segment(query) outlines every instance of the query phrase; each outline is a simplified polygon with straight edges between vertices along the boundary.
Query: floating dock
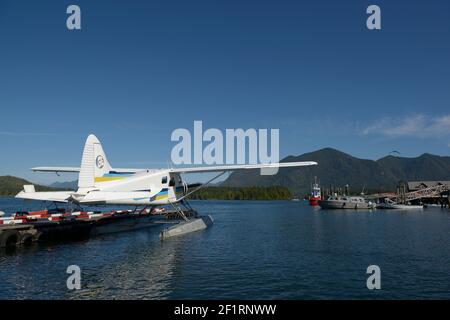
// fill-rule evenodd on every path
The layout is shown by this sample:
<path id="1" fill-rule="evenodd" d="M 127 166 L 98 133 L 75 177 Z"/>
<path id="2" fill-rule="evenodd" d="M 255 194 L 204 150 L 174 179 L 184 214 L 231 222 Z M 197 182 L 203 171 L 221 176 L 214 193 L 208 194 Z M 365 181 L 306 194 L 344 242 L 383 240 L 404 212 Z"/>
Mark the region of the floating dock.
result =
<path id="1" fill-rule="evenodd" d="M 11 216 L 7 217 L 0 217 L 0 248 L 17 246 L 22 245 L 28 245 L 34 242 L 43 241 L 74 240 L 102 234 L 120 232 L 164 224 L 172 224 L 174 228 L 168 228 L 174 230 L 179 225 L 185 225 L 192 221 L 194 225 L 198 224 L 195 210 L 182 210 L 183 218 L 178 210 L 173 210 L 169 211 L 163 210 L 154 211 L 149 209 L 141 210 L 116 210 L 104 212 L 94 211 L 83 211 L 65 212 L 65 210 L 58 209 L 56 210 L 46 210 L 30 212 L 18 212 Z M 201 228 L 190 228 L 192 232 Z M 192 220 L 185 221 L 186 218 L 193 217 Z M 188 232 L 178 232 L 180 235 Z M 167 237 L 161 235 L 162 240 Z M 175 233 L 173 230 L 167 234 Z"/>

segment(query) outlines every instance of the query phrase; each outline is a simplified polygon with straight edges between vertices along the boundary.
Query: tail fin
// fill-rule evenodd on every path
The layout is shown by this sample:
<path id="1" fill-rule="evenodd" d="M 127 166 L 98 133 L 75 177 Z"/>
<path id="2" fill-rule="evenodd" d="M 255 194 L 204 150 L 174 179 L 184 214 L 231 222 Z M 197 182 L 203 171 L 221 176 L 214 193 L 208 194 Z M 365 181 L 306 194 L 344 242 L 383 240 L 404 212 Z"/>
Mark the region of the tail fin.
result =
<path id="1" fill-rule="evenodd" d="M 107 159 L 100 142 L 94 134 L 90 134 L 87 139 L 84 147 L 80 171 L 79 173 L 78 186 L 80 188 L 88 188 L 95 187 L 95 177 L 101 177 L 112 169 Z"/>

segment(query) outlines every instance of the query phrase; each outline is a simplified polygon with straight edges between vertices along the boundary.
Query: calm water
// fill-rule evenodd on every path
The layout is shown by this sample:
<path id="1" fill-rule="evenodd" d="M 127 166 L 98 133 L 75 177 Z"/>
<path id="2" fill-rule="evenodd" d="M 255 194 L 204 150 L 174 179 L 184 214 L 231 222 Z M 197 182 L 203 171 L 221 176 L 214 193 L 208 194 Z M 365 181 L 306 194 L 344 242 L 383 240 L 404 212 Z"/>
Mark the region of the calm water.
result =
<path id="1" fill-rule="evenodd" d="M 0 299 L 258 299 L 310 299 L 339 298 L 375 299 L 450 298 L 450 210 L 434 208 L 416 212 L 381 211 L 367 212 L 315 210 L 302 202 L 198 201 L 192 203 L 201 213 L 210 214 L 216 219 L 214 226 L 204 231 L 160 242 L 157 229 L 148 229 L 99 237 L 86 241 L 52 245 L 39 244 L 13 253 L 0 252 Z M 82 272 L 82 290 L 70 292 L 66 286 L 66 267 L 72 264 L 80 265 Z M 381 290 L 369 291 L 366 286 L 366 268 L 373 263 L 381 267 Z M 0 198 L 0 210 L 9 211 L 22 208 L 22 201 Z"/>

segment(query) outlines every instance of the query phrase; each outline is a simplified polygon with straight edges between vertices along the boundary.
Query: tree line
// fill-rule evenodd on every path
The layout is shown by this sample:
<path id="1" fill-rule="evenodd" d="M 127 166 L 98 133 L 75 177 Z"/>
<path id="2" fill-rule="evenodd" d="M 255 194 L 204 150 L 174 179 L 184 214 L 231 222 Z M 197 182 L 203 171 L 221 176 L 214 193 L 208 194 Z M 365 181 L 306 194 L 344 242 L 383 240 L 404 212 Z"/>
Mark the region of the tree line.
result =
<path id="1" fill-rule="evenodd" d="M 190 199 L 201 200 L 289 200 L 292 198 L 292 194 L 287 188 L 278 186 L 266 187 L 258 187 L 205 187 L 195 192 L 189 196 Z"/>

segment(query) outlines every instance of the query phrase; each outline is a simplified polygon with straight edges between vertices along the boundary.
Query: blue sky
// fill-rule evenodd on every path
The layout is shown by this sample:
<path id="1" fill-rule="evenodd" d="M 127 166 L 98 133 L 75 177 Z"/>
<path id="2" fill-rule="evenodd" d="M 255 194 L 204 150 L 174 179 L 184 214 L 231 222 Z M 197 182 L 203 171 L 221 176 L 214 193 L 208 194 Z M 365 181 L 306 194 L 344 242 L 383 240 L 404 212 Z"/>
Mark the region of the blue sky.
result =
<path id="1" fill-rule="evenodd" d="M 177 128 L 192 129 L 194 120 L 202 120 L 205 128 L 280 128 L 280 156 L 295 155 L 325 147 L 333 147 L 359 157 L 377 159 L 396 149 L 404 156 L 416 156 L 426 152 L 443 155 L 450 155 L 450 3 L 446 1 L 197 1 L 19 1 L 0 0 L 0 175 L 13 174 L 39 182 L 56 181 L 55 175 L 39 175 L 31 173 L 28 168 L 39 165 L 78 166 L 84 141 L 89 133 L 94 133 L 102 140 L 110 162 L 117 167 L 165 167 L 174 143 L 170 141 L 170 133 Z M 82 13 L 82 31 L 69 31 L 66 27 L 66 7 L 71 4 L 80 5 Z M 371 3 L 381 6 L 382 30 L 369 31 L 366 27 L 366 9 Z"/>

